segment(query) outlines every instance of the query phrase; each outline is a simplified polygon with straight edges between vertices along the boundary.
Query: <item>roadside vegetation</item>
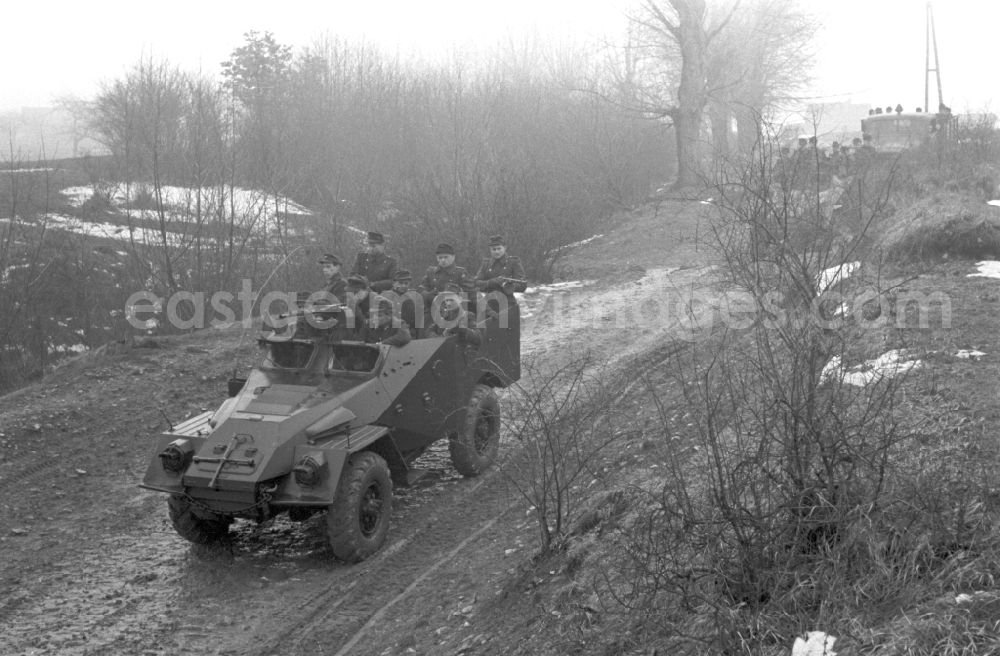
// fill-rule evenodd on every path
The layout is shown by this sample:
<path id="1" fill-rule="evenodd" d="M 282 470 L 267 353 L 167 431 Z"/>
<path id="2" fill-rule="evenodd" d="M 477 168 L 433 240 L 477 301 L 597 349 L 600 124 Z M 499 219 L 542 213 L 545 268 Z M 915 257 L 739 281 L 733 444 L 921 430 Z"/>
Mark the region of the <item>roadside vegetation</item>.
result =
<path id="1" fill-rule="evenodd" d="M 972 278 L 975 260 L 1000 258 L 1000 212 L 988 205 L 998 180 L 995 174 L 970 182 L 968 171 L 990 172 L 1000 152 L 996 132 L 979 127 L 970 134 L 959 129 L 956 140 L 878 160 L 849 181 L 843 202 L 830 204 L 816 184 L 789 185 L 779 171 L 778 150 L 763 142 L 743 164 L 713 184 L 719 215 L 710 242 L 724 263 L 720 268 L 720 302 L 709 311 L 692 307 L 692 322 L 683 336 L 631 364 L 638 381 L 605 403 L 606 410 L 632 409 L 631 419 L 614 424 L 621 439 L 611 444 L 587 435 L 616 474 L 562 502 L 575 510 L 558 536 L 546 535 L 538 560 L 510 583 L 512 591 L 533 591 L 534 609 L 550 619 L 530 633 L 553 653 L 785 654 L 797 636 L 820 630 L 837 637 L 837 654 L 989 654 L 1000 646 L 996 584 L 1000 569 L 997 431 L 1000 425 L 994 394 L 1000 338 L 993 327 L 1000 294 L 992 278 Z M 585 416 L 601 416 L 588 395 L 580 407 Z M 583 438 L 567 423 L 566 437 Z"/>

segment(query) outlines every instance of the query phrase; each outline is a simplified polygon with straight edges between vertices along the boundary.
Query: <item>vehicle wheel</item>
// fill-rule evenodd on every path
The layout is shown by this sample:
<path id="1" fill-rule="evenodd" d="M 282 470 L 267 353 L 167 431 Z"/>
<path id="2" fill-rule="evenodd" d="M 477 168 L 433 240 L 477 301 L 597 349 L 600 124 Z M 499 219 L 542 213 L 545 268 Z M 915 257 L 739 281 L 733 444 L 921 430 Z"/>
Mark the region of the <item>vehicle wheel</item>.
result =
<path id="1" fill-rule="evenodd" d="M 459 433 L 451 435 L 449 441 L 449 453 L 454 466 L 464 477 L 476 476 L 491 466 L 496 458 L 499 444 L 500 412 L 499 402 L 492 388 L 478 383 L 472 391 L 464 424 Z"/>
<path id="2" fill-rule="evenodd" d="M 347 562 L 359 562 L 376 552 L 383 545 L 388 532 L 392 501 L 392 485 L 387 464 L 381 456 L 369 451 L 353 454 L 346 463 L 342 472 L 335 500 L 328 510 L 327 521 L 327 531 L 330 547 L 336 557 Z"/>
<path id="3" fill-rule="evenodd" d="M 228 535 L 229 526 L 232 522 L 231 518 L 207 519 L 194 514 L 190 500 L 185 497 L 175 495 L 168 498 L 168 509 L 170 519 L 177 533 L 182 537 L 195 544 L 212 544 L 225 539 Z"/>

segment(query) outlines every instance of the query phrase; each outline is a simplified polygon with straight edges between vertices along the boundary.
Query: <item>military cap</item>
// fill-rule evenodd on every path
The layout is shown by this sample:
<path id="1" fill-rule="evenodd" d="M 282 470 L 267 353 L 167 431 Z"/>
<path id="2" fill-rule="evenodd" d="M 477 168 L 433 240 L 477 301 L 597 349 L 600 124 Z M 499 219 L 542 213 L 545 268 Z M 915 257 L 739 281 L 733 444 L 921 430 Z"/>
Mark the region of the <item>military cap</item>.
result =
<path id="1" fill-rule="evenodd" d="M 364 275 L 354 274 L 348 277 L 346 282 L 348 287 L 359 289 L 365 289 L 369 287 L 369 281 Z"/>
<path id="2" fill-rule="evenodd" d="M 393 278 L 394 281 L 410 281 L 413 279 L 410 271 L 405 269 L 399 269 L 394 273 Z"/>
<path id="3" fill-rule="evenodd" d="M 500 235 L 494 235 L 490 237 L 490 246 L 506 245 L 504 238 Z"/>
<path id="4" fill-rule="evenodd" d="M 436 254 L 445 254 L 454 255 L 455 251 L 453 246 L 447 243 L 442 243 L 438 245 L 436 250 Z"/>
<path id="5" fill-rule="evenodd" d="M 337 256 L 333 254 L 329 253 L 322 255 L 318 261 L 321 264 L 341 265 L 342 261 Z"/>
<path id="6" fill-rule="evenodd" d="M 367 232 L 366 241 L 371 244 L 381 244 L 385 243 L 385 239 L 384 235 L 378 232 L 371 231 Z"/>

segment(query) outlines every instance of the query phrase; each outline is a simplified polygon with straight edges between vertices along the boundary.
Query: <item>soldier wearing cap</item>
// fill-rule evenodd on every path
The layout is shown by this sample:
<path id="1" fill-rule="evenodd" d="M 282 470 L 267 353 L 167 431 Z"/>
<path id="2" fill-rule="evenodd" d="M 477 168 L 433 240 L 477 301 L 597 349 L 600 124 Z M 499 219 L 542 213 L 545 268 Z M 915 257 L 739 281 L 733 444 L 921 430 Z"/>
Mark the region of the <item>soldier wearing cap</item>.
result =
<path id="1" fill-rule="evenodd" d="M 456 283 L 449 282 L 444 284 L 444 290 L 435 298 L 431 314 L 432 320 L 427 328 L 427 336 L 444 336 L 457 335 L 460 341 L 473 346 L 480 346 L 482 339 L 473 316 L 462 307 L 463 298 L 462 293 L 462 288 Z"/>
<path id="2" fill-rule="evenodd" d="M 327 284 L 322 291 L 332 296 L 335 303 L 344 303 L 346 299 L 347 281 L 341 272 L 342 261 L 336 255 L 327 253 L 322 256 L 318 261 L 322 268 L 323 273 L 327 280 Z"/>
<path id="3" fill-rule="evenodd" d="M 364 339 L 365 322 L 374 317 L 373 308 L 377 311 L 378 307 L 387 302 L 384 298 L 372 292 L 367 278 L 353 273 L 347 279 L 347 305 L 349 310 L 347 328 L 353 331 L 353 339 Z"/>
<path id="4" fill-rule="evenodd" d="M 456 284 L 461 291 L 469 291 L 472 287 L 472 282 L 469 278 L 465 268 L 455 265 L 455 250 L 450 244 L 442 243 L 437 247 L 436 252 L 437 265 L 433 265 L 428 268 L 419 288 L 421 293 L 428 306 L 438 293 L 444 291 L 446 284 L 451 283 Z"/>
<path id="5" fill-rule="evenodd" d="M 400 319 L 405 322 L 414 338 L 419 338 L 421 329 L 425 326 L 425 314 L 423 310 L 423 299 L 417 291 L 409 289 L 412 278 L 410 271 L 403 269 L 399 269 L 394 273 L 392 289 L 384 293 L 384 297 L 392 303 Z"/>
<path id="6" fill-rule="evenodd" d="M 382 303 L 378 305 L 375 314 L 363 323 L 364 329 L 363 340 L 367 343 L 379 343 L 398 347 L 409 343 L 412 338 L 406 321 L 394 321 L 393 309 L 390 305 Z"/>
<path id="7" fill-rule="evenodd" d="M 501 291 L 511 300 L 515 292 L 521 293 L 525 291 L 527 285 L 524 270 L 519 257 L 507 254 L 505 241 L 501 235 L 495 235 L 490 238 L 490 251 L 491 257 L 483 260 L 475 278 L 475 284 L 477 289 L 485 293 L 496 291 Z"/>
<path id="8" fill-rule="evenodd" d="M 366 250 L 358 253 L 351 273 L 364 276 L 369 280 L 371 290 L 375 292 L 382 292 L 392 287 L 392 279 L 397 267 L 397 262 L 395 258 L 385 254 L 385 238 L 383 234 L 377 232 L 369 231 L 366 237 Z"/>

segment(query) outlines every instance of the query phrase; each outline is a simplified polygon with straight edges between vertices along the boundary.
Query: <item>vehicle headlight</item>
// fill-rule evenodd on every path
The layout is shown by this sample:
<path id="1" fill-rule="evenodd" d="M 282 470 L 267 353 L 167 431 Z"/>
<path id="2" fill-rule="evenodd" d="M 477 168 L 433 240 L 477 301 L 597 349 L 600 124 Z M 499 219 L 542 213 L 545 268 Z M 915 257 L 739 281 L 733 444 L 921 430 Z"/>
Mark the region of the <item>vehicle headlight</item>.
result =
<path id="1" fill-rule="evenodd" d="M 296 483 L 300 486 L 305 487 L 316 487 L 322 483 L 323 469 L 325 465 L 325 460 L 321 454 L 314 454 L 305 456 L 299 460 L 292 470 Z"/>
<path id="2" fill-rule="evenodd" d="M 194 451 L 194 449 L 190 441 L 184 438 L 180 438 L 168 444 L 163 451 L 158 454 L 164 470 L 173 473 L 179 473 L 185 469 L 189 463 Z"/>

